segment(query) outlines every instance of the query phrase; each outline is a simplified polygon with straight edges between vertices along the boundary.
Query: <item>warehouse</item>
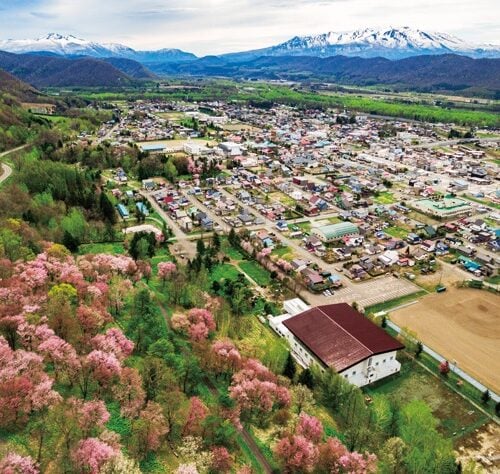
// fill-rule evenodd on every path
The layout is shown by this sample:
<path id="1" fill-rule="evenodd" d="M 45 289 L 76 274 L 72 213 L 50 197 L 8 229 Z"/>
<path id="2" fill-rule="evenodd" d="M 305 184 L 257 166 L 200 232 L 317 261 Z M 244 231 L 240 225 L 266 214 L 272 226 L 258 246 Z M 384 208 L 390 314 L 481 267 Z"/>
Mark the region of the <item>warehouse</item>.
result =
<path id="1" fill-rule="evenodd" d="M 311 234 L 319 238 L 322 242 L 327 243 L 334 242 L 339 240 L 346 236 L 350 236 L 359 234 L 359 228 L 355 225 L 349 222 L 342 222 L 339 223 L 316 227 L 311 229 Z"/>

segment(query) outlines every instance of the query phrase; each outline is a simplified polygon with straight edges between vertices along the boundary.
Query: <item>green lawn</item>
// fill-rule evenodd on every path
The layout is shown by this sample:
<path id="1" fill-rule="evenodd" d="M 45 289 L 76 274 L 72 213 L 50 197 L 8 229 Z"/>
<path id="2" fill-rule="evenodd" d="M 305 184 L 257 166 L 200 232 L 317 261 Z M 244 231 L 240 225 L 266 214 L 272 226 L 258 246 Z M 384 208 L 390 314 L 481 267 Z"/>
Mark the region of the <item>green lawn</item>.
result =
<path id="1" fill-rule="evenodd" d="M 270 281 L 271 281 L 269 272 L 260 266 L 257 262 L 253 261 L 242 261 L 239 265 L 242 270 L 260 286 L 265 286 L 269 285 Z"/>
<path id="2" fill-rule="evenodd" d="M 382 192 L 373 198 L 373 201 L 378 204 L 383 204 L 387 205 L 388 204 L 392 204 L 396 202 L 396 199 L 394 199 L 393 193 L 389 192 L 385 191 L 387 192 Z"/>
<path id="3" fill-rule="evenodd" d="M 423 290 L 414 293 L 397 298 L 380 303 L 374 305 L 368 306 L 365 310 L 366 314 L 379 312 L 383 311 L 387 311 L 391 309 L 401 305 L 418 299 L 428 293 Z"/>
<path id="4" fill-rule="evenodd" d="M 82 255 L 87 254 L 97 254 L 101 253 L 114 254 L 122 254 L 126 253 L 124 247 L 123 242 L 115 242 L 111 243 L 100 243 L 84 244 L 80 245 L 78 254 Z"/>
<path id="5" fill-rule="evenodd" d="M 212 269 L 210 273 L 210 277 L 212 281 L 219 281 L 223 279 L 235 280 L 240 273 L 236 267 L 230 264 L 221 264 Z"/>
<path id="6" fill-rule="evenodd" d="M 371 396 L 383 394 L 393 398 L 398 405 L 404 405 L 416 399 L 420 399 L 426 402 L 432 410 L 435 417 L 440 420 L 439 430 L 448 438 L 456 440 L 465 435 L 470 433 L 488 421 L 487 417 L 477 410 L 468 402 L 448 388 L 440 379 L 429 373 L 417 363 L 404 358 L 402 362 L 401 373 L 379 382 L 363 390 Z"/>
<path id="7" fill-rule="evenodd" d="M 401 227 L 397 226 L 392 226 L 385 229 L 384 230 L 385 233 L 394 237 L 404 239 L 408 236 L 409 232 L 409 231 Z"/>
<path id="8" fill-rule="evenodd" d="M 334 224 L 344 222 L 338 217 L 335 216 L 333 217 L 328 218 L 328 222 L 331 224 Z"/>
<path id="9" fill-rule="evenodd" d="M 500 283 L 500 275 L 495 275 L 497 276 L 490 277 L 486 279 L 487 282 L 493 284 L 499 285 Z"/>
<path id="10" fill-rule="evenodd" d="M 282 257 L 285 255 L 289 254 L 291 251 L 289 247 L 285 246 L 277 248 L 276 248 L 272 251 L 272 255 L 276 255 L 280 257 Z"/>

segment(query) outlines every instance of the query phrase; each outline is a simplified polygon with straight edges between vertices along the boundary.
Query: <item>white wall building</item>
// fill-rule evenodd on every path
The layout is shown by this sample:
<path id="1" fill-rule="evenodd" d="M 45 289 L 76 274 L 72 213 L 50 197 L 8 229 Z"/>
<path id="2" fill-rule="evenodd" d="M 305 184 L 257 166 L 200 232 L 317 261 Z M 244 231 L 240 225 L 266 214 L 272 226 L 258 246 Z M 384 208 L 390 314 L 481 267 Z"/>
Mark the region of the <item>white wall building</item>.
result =
<path id="1" fill-rule="evenodd" d="M 326 305 L 310 308 L 300 299 L 285 301 L 284 308 L 286 313 L 280 316 L 269 318 L 271 328 L 288 341 L 293 356 L 301 366 L 306 367 L 316 364 L 322 368 L 331 367 L 353 384 L 361 387 L 398 372 L 401 366 L 396 357 L 397 351 L 405 347 L 346 303 Z"/>

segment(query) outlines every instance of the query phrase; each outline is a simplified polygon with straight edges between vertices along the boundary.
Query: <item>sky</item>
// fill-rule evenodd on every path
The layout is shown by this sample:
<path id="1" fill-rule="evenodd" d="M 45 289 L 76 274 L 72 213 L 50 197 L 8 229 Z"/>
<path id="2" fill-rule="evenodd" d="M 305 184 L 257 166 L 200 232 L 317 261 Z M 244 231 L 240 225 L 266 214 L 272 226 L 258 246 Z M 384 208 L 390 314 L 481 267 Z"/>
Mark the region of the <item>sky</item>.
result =
<path id="1" fill-rule="evenodd" d="M 200 55 L 240 51 L 269 46 L 285 41 L 296 35 L 320 34 L 330 31 L 346 31 L 369 27 L 381 28 L 404 26 L 452 34 L 473 43 L 500 43 L 500 0 L 0 0 L 0 38 L 37 38 L 51 32 L 73 35 L 85 39 L 100 42 L 118 42 L 137 49 L 179 48 Z"/>

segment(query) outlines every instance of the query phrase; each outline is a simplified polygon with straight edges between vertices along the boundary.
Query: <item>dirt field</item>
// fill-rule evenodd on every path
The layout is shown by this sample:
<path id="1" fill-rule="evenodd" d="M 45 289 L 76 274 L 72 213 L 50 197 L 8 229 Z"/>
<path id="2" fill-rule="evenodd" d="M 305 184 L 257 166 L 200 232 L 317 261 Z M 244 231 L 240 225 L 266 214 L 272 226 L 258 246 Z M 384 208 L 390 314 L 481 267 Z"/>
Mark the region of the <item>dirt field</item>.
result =
<path id="1" fill-rule="evenodd" d="M 500 472 L 500 427 L 492 422 L 477 430 L 470 436 L 462 442 L 458 449 L 458 458 L 465 467 L 469 461 L 474 461 L 481 465 L 485 473 L 492 474 Z"/>
<path id="2" fill-rule="evenodd" d="M 461 289 L 449 287 L 445 293 L 428 295 L 417 303 L 391 313 L 391 319 L 400 326 L 412 328 L 421 340 L 450 361 L 457 361 L 459 367 L 498 393 L 500 392 L 500 298 L 496 295 L 485 291 L 470 289 Z"/>

